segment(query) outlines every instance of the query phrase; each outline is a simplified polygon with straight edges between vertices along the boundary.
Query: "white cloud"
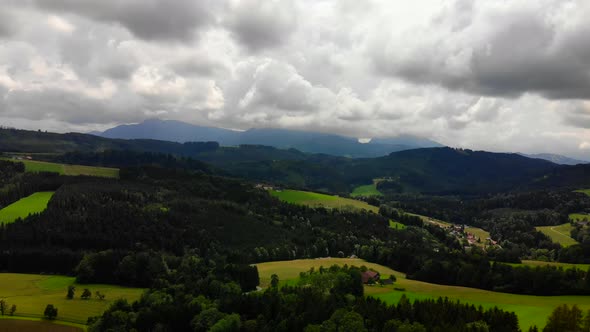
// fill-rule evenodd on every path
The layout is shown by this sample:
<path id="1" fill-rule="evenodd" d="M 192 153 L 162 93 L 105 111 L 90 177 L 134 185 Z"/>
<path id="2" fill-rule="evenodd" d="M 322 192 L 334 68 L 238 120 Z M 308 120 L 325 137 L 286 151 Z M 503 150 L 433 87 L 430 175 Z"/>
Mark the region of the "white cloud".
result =
<path id="1" fill-rule="evenodd" d="M 590 140 L 590 41 L 589 3 L 581 0 L 448 1 L 422 0 L 401 3 L 384 0 L 361 1 L 293 0 L 190 1 L 138 0 L 127 1 L 59 0 L 51 1 L 11 1 L 0 8 L 0 119 L 22 127 L 67 130 L 94 129 L 156 116 L 207 125 L 242 129 L 258 126 L 316 130 L 368 138 L 408 133 L 433 138 L 452 146 L 499 151 L 552 152 L 585 158 Z"/>

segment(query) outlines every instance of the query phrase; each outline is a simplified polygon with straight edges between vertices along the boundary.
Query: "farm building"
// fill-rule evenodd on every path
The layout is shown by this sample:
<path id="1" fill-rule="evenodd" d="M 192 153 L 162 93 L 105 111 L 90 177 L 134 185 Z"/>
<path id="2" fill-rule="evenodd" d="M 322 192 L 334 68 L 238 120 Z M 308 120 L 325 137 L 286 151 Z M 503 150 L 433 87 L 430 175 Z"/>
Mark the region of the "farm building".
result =
<path id="1" fill-rule="evenodd" d="M 380 274 L 377 272 L 368 270 L 366 271 L 361 273 L 361 276 L 363 284 L 374 283 L 380 280 Z"/>

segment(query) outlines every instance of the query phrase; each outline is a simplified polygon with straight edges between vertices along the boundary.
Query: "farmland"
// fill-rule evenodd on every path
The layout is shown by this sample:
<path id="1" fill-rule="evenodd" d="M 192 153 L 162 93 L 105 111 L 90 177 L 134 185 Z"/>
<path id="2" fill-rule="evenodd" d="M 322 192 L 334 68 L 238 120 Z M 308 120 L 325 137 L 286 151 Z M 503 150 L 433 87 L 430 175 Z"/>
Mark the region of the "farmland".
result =
<path id="1" fill-rule="evenodd" d="M 504 263 L 513 266 L 529 266 L 533 267 L 540 266 L 553 266 L 560 267 L 565 269 L 578 268 L 576 269 L 586 270 L 586 271 L 590 268 L 590 264 L 577 264 L 569 263 L 553 262 L 549 262 L 530 260 L 522 260 L 521 263 Z"/>
<path id="2" fill-rule="evenodd" d="M 578 189 L 580 190 L 575 190 L 575 192 L 578 192 L 583 193 L 589 196 L 590 196 L 590 189 Z"/>
<path id="3" fill-rule="evenodd" d="M 10 223 L 14 222 L 17 218 L 24 218 L 31 214 L 35 213 L 39 213 L 45 210 L 49 201 L 55 192 L 37 192 L 27 197 L 23 198 L 16 202 L 0 210 L 0 223 Z"/>
<path id="4" fill-rule="evenodd" d="M 573 213 L 569 215 L 569 219 L 573 221 L 590 221 L 590 215 L 588 214 L 577 213 Z"/>
<path id="5" fill-rule="evenodd" d="M 61 164 L 41 161 L 25 160 L 18 160 L 18 162 L 24 163 L 26 172 L 51 172 L 63 175 L 74 176 L 82 175 L 102 177 L 117 178 L 119 175 L 119 170 L 115 168 L 99 167 L 91 166 L 75 165 Z"/>
<path id="6" fill-rule="evenodd" d="M 49 321 L 39 318 L 40 319 L 6 316 L 0 316 L 0 331 L 6 332 L 13 331 L 21 331 L 25 332 L 29 331 L 42 332 L 80 332 L 85 330 L 85 326 L 78 324 L 69 324 L 58 321 Z"/>
<path id="7" fill-rule="evenodd" d="M 0 277 L 0 298 L 4 298 L 10 307 L 13 303 L 17 306 L 16 317 L 41 318 L 46 304 L 52 304 L 58 308 L 58 320 L 78 324 L 85 324 L 88 317 L 99 315 L 116 299 L 123 298 L 133 301 L 139 298 L 143 290 L 138 288 L 130 288 L 108 285 L 76 285 L 76 297 L 71 300 L 66 299 L 67 287 L 75 283 L 75 277 L 24 274 L 2 273 Z M 87 300 L 79 299 L 85 287 L 93 292 L 98 291 L 107 296 L 103 301 L 93 297 Z"/>
<path id="8" fill-rule="evenodd" d="M 359 197 L 378 196 L 382 196 L 382 193 L 376 188 L 376 184 L 374 182 L 373 184 L 360 186 L 356 187 L 351 194 L 352 197 Z"/>
<path id="9" fill-rule="evenodd" d="M 533 296 L 502 293 L 464 287 L 440 285 L 406 279 L 404 274 L 380 265 L 366 262 L 360 259 L 339 258 L 331 258 L 327 259 L 317 259 L 274 262 L 256 264 L 259 270 L 262 287 L 269 285 L 271 274 L 277 274 L 282 282 L 299 278 L 299 274 L 312 268 L 327 267 L 336 264 L 341 265 L 345 264 L 359 266 L 364 265 L 377 271 L 386 276 L 393 274 L 398 278 L 394 286 L 366 286 L 365 291 L 366 295 L 373 296 L 389 303 L 397 303 L 403 294 L 412 299 L 419 299 L 445 297 L 489 308 L 496 306 L 501 309 L 513 311 L 518 315 L 521 328 L 526 330 L 529 326 L 536 325 L 540 327 L 545 325 L 547 318 L 555 307 L 561 304 L 578 304 L 582 310 L 590 310 L 590 296 Z M 405 291 L 397 291 L 392 287 L 405 289 Z"/>
<path id="10" fill-rule="evenodd" d="M 377 213 L 378 212 L 378 208 L 361 201 L 352 199 L 329 195 L 305 191 L 291 190 L 271 190 L 270 193 L 273 196 L 278 198 L 283 201 L 294 204 L 305 205 L 312 207 L 319 207 L 343 209 L 354 209 L 361 210 L 363 209 Z"/>
<path id="11" fill-rule="evenodd" d="M 556 226 L 548 226 L 536 227 L 537 230 L 545 234 L 551 238 L 553 242 L 559 243 L 563 246 L 568 246 L 573 245 L 579 243 L 570 237 L 570 232 L 573 226 L 569 223 Z"/>

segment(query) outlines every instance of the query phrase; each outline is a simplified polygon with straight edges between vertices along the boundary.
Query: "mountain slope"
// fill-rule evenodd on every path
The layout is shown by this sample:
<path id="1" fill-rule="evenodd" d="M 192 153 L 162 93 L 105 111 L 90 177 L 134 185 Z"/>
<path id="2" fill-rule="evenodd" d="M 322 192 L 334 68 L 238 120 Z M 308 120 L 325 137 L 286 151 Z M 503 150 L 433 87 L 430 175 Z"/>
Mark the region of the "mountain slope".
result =
<path id="1" fill-rule="evenodd" d="M 281 129 L 265 128 L 256 128 L 247 130 L 243 132 L 211 127 L 198 126 L 178 121 L 167 121 L 152 119 L 138 124 L 124 125 L 109 129 L 98 135 L 110 138 L 133 139 L 155 139 L 179 142 L 198 141 L 215 141 L 224 146 L 234 146 L 244 144 L 263 145 L 286 149 L 293 148 L 305 152 L 330 154 L 339 156 L 360 157 L 375 157 L 387 155 L 392 152 L 424 147 L 441 147 L 439 143 L 423 138 L 408 136 L 402 136 L 398 138 L 376 139 L 366 144 L 360 143 L 354 138 L 331 134 Z"/>

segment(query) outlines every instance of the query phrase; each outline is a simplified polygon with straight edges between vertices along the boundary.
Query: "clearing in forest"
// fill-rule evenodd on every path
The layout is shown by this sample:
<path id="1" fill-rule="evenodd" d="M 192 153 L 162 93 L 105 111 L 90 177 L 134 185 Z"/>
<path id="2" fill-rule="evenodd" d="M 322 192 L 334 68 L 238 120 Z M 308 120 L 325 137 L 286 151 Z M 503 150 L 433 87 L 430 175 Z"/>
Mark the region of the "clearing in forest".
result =
<path id="1" fill-rule="evenodd" d="M 31 214 L 43 212 L 47 207 L 49 201 L 55 192 L 38 192 L 21 199 L 16 202 L 11 204 L 0 210 L 0 223 L 11 223 L 20 218 L 24 218 Z"/>
<path id="2" fill-rule="evenodd" d="M 47 304 L 53 304 L 58 310 L 57 321 L 81 325 L 86 324 L 88 317 L 100 315 L 117 299 L 122 298 L 126 299 L 130 302 L 139 299 L 144 289 L 96 284 L 88 284 L 80 285 L 75 283 L 75 277 L 26 274 L 0 273 L 0 297 L 6 301 L 9 308 L 14 304 L 17 308 L 15 314 L 16 318 L 38 319 L 43 317 L 43 313 Z M 75 295 L 73 299 L 66 299 L 67 290 L 69 285 L 75 285 Z M 86 287 L 92 292 L 92 297 L 86 300 L 79 298 Z M 104 301 L 95 297 L 96 290 L 105 296 Z"/>
<path id="3" fill-rule="evenodd" d="M 555 226 L 544 226 L 536 227 L 537 230 L 545 234 L 551 238 L 553 242 L 559 243 L 563 246 L 569 246 L 574 245 L 579 243 L 571 237 L 570 233 L 572 229 L 572 225 L 569 223 L 564 224 Z"/>
<path id="4" fill-rule="evenodd" d="M 115 168 L 101 167 L 92 166 L 74 165 L 54 163 L 41 161 L 27 160 L 11 160 L 9 161 L 22 162 L 25 166 L 25 172 L 48 172 L 57 173 L 62 175 L 75 176 L 81 175 L 114 178 L 119 178 L 119 169 Z"/>
<path id="5" fill-rule="evenodd" d="M 285 202 L 313 207 L 320 207 L 329 208 L 361 210 L 363 209 L 377 213 L 379 209 L 377 207 L 370 205 L 365 202 L 353 199 L 330 195 L 312 192 L 295 190 L 271 190 L 270 193 L 272 196 L 276 197 Z"/>

